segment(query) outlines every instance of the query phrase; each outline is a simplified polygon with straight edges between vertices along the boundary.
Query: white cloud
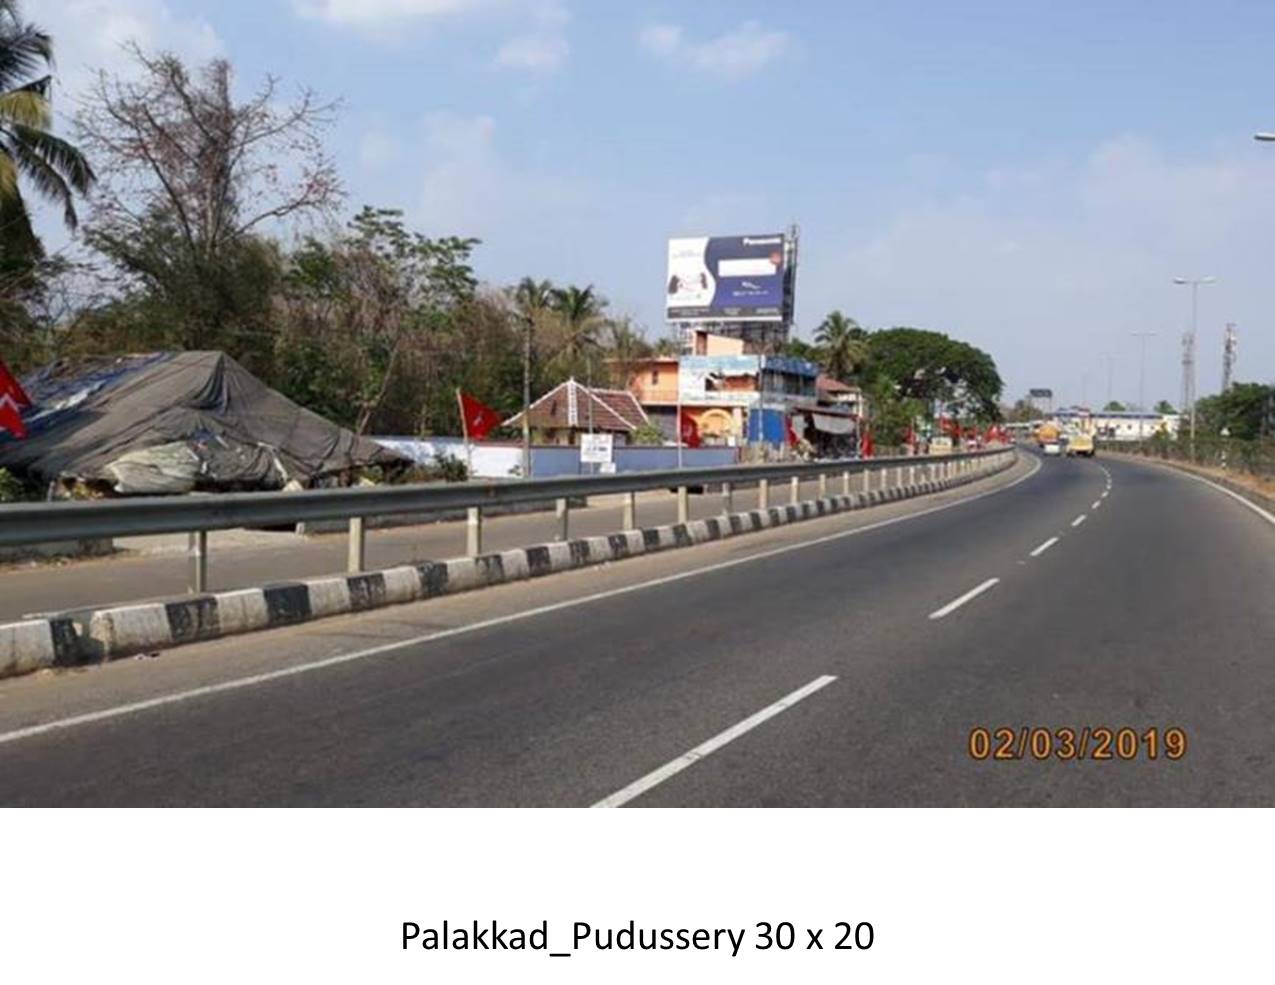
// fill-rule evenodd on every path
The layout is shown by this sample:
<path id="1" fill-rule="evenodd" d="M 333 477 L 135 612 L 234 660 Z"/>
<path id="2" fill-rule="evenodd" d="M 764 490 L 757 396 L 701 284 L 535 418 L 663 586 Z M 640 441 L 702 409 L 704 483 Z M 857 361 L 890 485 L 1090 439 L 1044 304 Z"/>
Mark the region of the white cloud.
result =
<path id="1" fill-rule="evenodd" d="M 498 148 L 496 120 L 487 115 L 466 116 L 446 111 L 425 116 L 419 149 L 413 149 L 413 158 L 430 162 L 419 185 L 420 225 L 432 234 L 476 235 L 494 245 L 533 251 L 529 243 L 543 243 L 545 231 L 578 220 L 589 196 L 582 183 L 565 176 L 550 174 L 510 160 Z"/>
<path id="2" fill-rule="evenodd" d="M 730 81 L 735 81 L 756 73 L 781 57 L 791 49 L 793 39 L 787 32 L 765 28 L 757 21 L 749 20 L 733 30 L 714 38 L 700 42 L 688 41 L 680 25 L 658 24 L 647 27 L 639 35 L 639 44 L 654 55 L 669 60 L 677 60 L 705 73 Z"/>
<path id="3" fill-rule="evenodd" d="M 1239 379 L 1268 379 L 1275 364 L 1275 344 L 1267 314 L 1275 297 L 1267 265 L 1275 231 L 1275 161 L 1255 148 L 1228 149 L 1188 159 L 1170 157 L 1145 140 L 1122 136 L 1105 142 L 1080 162 L 1039 168 L 999 168 L 967 194 L 910 205 L 876 228 L 859 230 L 860 241 L 838 253 L 829 242 L 805 244 L 803 320 L 813 324 L 824 311 L 838 306 L 875 325 L 908 324 L 948 331 L 982 346 L 998 360 L 1012 398 L 1031 386 L 1050 386 L 1067 401 L 1106 399 L 1106 352 L 1115 355 L 1115 398 L 1136 400 L 1138 361 L 1132 331 L 1158 332 L 1148 349 L 1147 399 L 1177 402 L 1179 339 L 1189 319 L 1187 292 L 1170 284 L 1173 275 L 1218 275 L 1219 283 L 1201 293 L 1198 351 L 1199 393 L 1217 389 L 1224 322 L 1238 322 L 1242 346 Z"/>
<path id="4" fill-rule="evenodd" d="M 496 64 L 502 67 L 538 72 L 552 72 L 561 67 L 569 53 L 569 44 L 565 38 L 558 36 L 544 36 L 531 35 L 512 39 L 505 43 L 499 50 L 496 56 Z"/>
<path id="5" fill-rule="evenodd" d="M 388 21 L 399 21 L 436 18 L 467 13 L 492 6 L 494 0 L 294 0 L 293 7 L 299 15 L 308 18 L 322 20 L 335 24 L 365 26 L 383 24 Z"/>
<path id="6" fill-rule="evenodd" d="M 656 24 L 646 28 L 639 34 L 639 43 L 649 51 L 657 55 L 666 56 L 675 53 L 682 44 L 683 32 L 681 26 L 666 24 Z"/>
<path id="7" fill-rule="evenodd" d="M 64 96 L 74 103 L 98 69 L 114 74 L 129 72 L 131 60 L 124 47 L 134 41 L 148 51 L 165 50 L 197 63 L 224 53 L 222 41 L 210 23 L 202 16 L 180 16 L 163 0 L 63 0 L 39 11 L 39 24 L 53 35 L 57 60 L 57 96 L 62 112 L 68 111 Z"/>

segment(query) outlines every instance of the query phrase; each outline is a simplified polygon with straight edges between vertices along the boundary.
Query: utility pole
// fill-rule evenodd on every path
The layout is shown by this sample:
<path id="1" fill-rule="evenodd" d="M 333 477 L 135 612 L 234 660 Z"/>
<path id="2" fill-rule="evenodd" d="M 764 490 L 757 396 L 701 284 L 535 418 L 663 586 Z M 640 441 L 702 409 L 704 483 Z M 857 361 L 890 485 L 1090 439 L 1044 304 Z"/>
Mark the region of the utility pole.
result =
<path id="1" fill-rule="evenodd" d="M 1133 332 L 1132 336 L 1140 339 L 1139 391 L 1139 411 L 1138 434 L 1140 443 L 1144 439 L 1145 405 L 1145 367 L 1146 345 L 1147 339 L 1156 336 L 1155 332 Z"/>

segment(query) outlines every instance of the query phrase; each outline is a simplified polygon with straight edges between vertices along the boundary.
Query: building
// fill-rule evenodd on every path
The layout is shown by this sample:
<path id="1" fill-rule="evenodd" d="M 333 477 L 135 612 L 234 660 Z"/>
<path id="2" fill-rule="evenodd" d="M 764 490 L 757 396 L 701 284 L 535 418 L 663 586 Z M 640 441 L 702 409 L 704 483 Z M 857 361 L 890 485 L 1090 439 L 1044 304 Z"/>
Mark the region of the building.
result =
<path id="1" fill-rule="evenodd" d="M 698 330 L 691 336 L 688 354 L 678 356 L 653 356 L 628 364 L 629 390 L 650 418 L 673 441 L 677 436 L 677 412 L 679 403 L 684 415 L 695 423 L 702 443 L 723 445 L 758 444 L 783 445 L 786 441 L 789 419 L 797 405 L 817 406 L 818 365 L 804 360 L 745 352 L 745 342 Z"/>
<path id="2" fill-rule="evenodd" d="M 637 398 L 630 391 L 587 387 L 572 378 L 555 387 L 531 404 L 529 411 L 530 428 L 536 441 L 547 444 L 576 445 L 580 434 L 607 432 L 616 435 L 616 444 L 625 444 L 635 430 L 651 422 Z M 502 426 L 517 429 L 522 427 L 522 412 L 503 422 Z"/>
<path id="3" fill-rule="evenodd" d="M 818 403 L 823 406 L 844 408 L 857 417 L 865 416 L 866 404 L 861 388 L 855 385 L 845 383 L 825 374 L 820 374 L 816 380 L 816 390 Z"/>
<path id="4" fill-rule="evenodd" d="M 1052 417 L 1064 431 L 1077 430 L 1092 434 L 1100 440 L 1121 441 L 1136 441 L 1140 439 L 1148 439 L 1161 432 L 1171 438 L 1177 438 L 1182 416 L 1177 413 L 1163 414 L 1156 412 L 1122 411 L 1092 411 L 1083 407 L 1060 408 Z"/>

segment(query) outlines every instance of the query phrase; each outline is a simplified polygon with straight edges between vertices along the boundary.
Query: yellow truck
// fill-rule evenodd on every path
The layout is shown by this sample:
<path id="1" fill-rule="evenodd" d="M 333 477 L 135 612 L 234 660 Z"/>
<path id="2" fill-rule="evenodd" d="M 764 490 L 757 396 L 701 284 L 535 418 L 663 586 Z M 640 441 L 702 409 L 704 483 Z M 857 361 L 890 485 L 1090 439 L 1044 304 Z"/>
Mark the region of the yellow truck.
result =
<path id="1" fill-rule="evenodd" d="M 1093 457 L 1095 453 L 1095 447 L 1093 435 L 1081 432 L 1068 434 L 1066 449 L 1067 456 L 1076 456 Z"/>

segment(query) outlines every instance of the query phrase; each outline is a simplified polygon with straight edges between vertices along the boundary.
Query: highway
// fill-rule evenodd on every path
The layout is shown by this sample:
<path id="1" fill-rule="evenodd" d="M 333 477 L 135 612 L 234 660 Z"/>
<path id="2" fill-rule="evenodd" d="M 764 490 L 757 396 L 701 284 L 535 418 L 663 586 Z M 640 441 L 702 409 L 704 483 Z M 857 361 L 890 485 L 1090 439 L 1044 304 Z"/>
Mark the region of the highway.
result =
<path id="1" fill-rule="evenodd" d="M 588 806 L 1218 805 L 1275 804 L 1275 524 L 1227 494 L 1175 471 L 1113 459 L 1042 459 L 1028 452 L 1011 473 L 943 494 L 600 568 L 288 629 L 185 647 L 154 658 L 0 683 L 0 805 L 521 805 Z M 1190 743 L 1181 759 L 974 761 L 967 750 L 970 730 L 976 727 L 1183 729 Z"/>

